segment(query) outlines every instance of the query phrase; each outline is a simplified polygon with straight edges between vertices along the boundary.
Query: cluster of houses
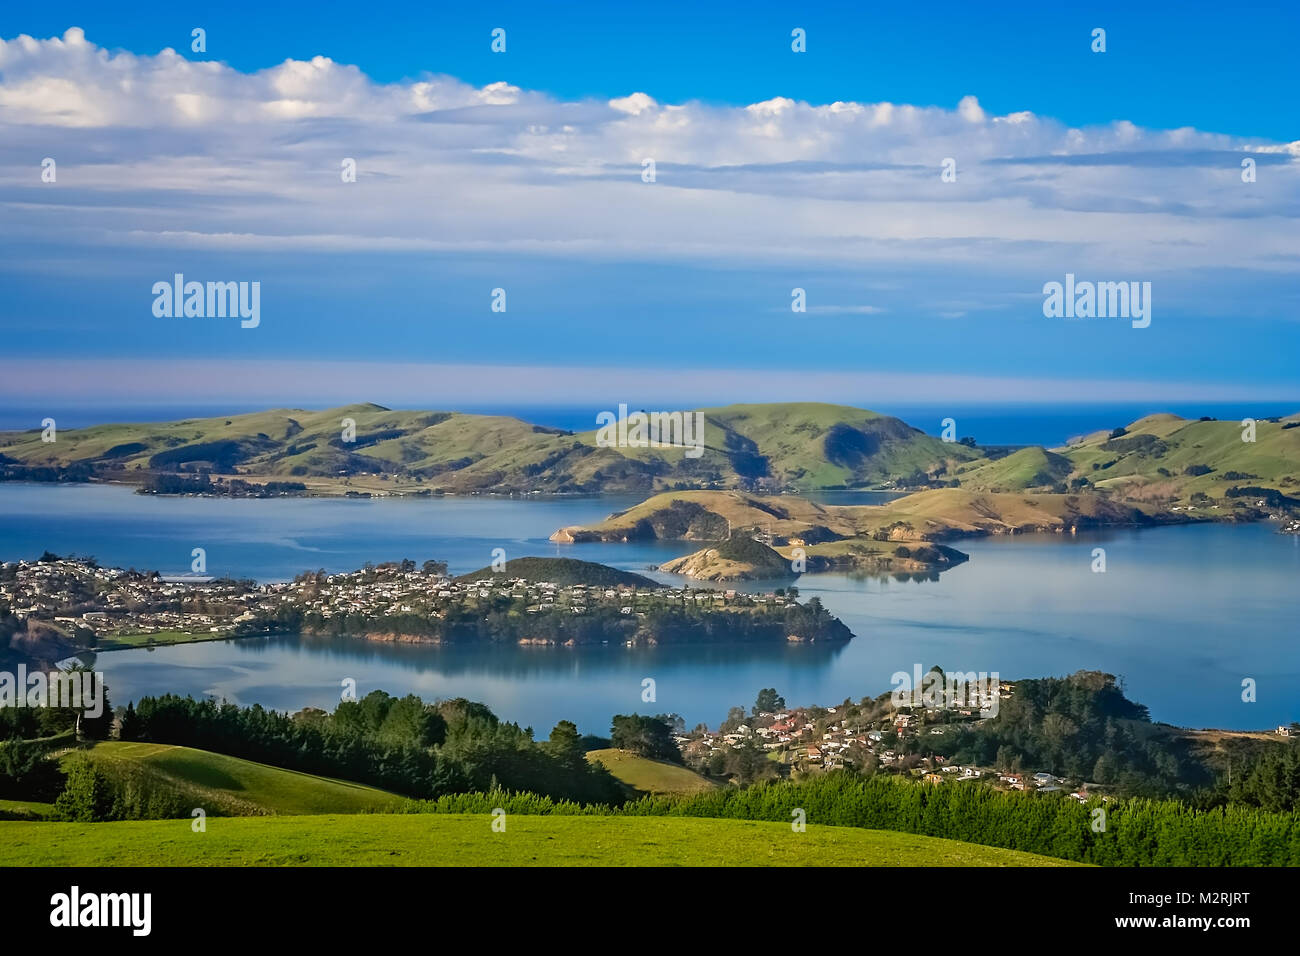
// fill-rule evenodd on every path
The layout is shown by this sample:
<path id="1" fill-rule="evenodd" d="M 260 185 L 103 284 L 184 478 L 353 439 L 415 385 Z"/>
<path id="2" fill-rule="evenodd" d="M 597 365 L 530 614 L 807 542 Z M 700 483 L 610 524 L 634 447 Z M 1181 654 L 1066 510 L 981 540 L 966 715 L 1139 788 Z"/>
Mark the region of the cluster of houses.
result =
<path id="1" fill-rule="evenodd" d="M 926 726 L 931 721 L 973 721 L 981 719 L 979 710 L 931 708 L 919 713 L 891 711 L 888 715 L 869 721 L 857 711 L 850 717 L 843 707 L 797 708 L 776 712 L 760 712 L 747 721 L 716 732 L 701 727 L 691 734 L 679 734 L 675 738 L 687 762 L 701 763 L 728 750 L 751 745 L 760 746 L 783 771 L 817 772 L 846 768 L 860 769 L 869 762 L 909 773 L 933 784 L 979 781 L 994 788 L 1048 793 L 1070 790 L 1069 796 L 1083 803 L 1089 799 L 1086 783 L 1074 789 L 1062 778 L 1046 772 L 1031 774 L 1000 771 L 994 768 L 950 763 L 938 755 L 922 759 L 905 753 L 905 742 L 923 733 L 942 733 L 948 724 Z M 1001 697 L 1009 697 L 1015 685 L 1002 683 Z"/>
<path id="2" fill-rule="evenodd" d="M 582 615 L 596 608 L 617 610 L 620 615 L 644 617 L 653 607 L 672 606 L 706 608 L 782 608 L 787 599 L 774 593 L 755 595 L 704 588 L 638 588 L 623 584 L 615 586 L 563 585 L 501 574 L 492 577 L 460 580 L 413 571 L 395 570 L 391 564 L 374 569 L 302 579 L 285 584 L 267 585 L 263 591 L 319 613 L 325 619 L 342 614 L 375 617 L 420 612 L 439 617 L 451 610 L 476 609 L 499 599 L 513 610 L 528 614 L 555 613 Z"/>
<path id="3" fill-rule="evenodd" d="M 704 757 L 744 745 L 751 740 L 784 766 L 798 766 L 804 769 L 830 769 L 859 766 L 870 756 L 886 766 L 901 762 L 904 756 L 884 744 L 884 739 L 891 726 L 899 740 L 918 734 L 918 717 L 908 713 L 897 713 L 885 720 L 872 723 L 843 715 L 837 707 L 824 709 L 799 708 L 778 712 L 759 712 L 749 723 L 742 723 L 726 732 L 705 730 L 678 738 L 679 746 L 687 756 Z"/>
<path id="4" fill-rule="evenodd" d="M 0 600 L 20 621 L 32 617 L 50 618 L 68 606 L 69 597 L 97 591 L 123 576 L 124 572 L 98 568 L 75 560 L 61 560 L 48 562 L 11 561 L 0 566 Z"/>
<path id="5" fill-rule="evenodd" d="M 205 578 L 165 578 L 157 574 L 102 567 L 74 558 L 10 562 L 0 565 L 0 600 L 20 621 L 35 620 L 50 622 L 71 634 L 83 628 L 99 637 L 117 634 L 144 634 L 172 631 L 220 633 L 234 630 L 238 623 L 254 619 L 253 607 L 266 596 L 245 582 L 215 581 Z"/>

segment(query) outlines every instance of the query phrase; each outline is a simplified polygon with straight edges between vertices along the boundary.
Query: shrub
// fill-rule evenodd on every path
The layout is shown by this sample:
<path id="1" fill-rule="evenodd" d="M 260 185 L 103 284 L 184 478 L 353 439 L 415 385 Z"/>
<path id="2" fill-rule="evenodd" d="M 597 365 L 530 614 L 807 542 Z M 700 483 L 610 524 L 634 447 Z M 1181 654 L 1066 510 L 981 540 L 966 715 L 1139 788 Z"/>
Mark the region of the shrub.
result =
<path id="1" fill-rule="evenodd" d="M 55 801 L 55 814 L 57 819 L 72 822 L 100 822 L 112 819 L 115 799 L 114 789 L 108 777 L 84 754 L 77 754 L 70 760 L 65 787 Z"/>

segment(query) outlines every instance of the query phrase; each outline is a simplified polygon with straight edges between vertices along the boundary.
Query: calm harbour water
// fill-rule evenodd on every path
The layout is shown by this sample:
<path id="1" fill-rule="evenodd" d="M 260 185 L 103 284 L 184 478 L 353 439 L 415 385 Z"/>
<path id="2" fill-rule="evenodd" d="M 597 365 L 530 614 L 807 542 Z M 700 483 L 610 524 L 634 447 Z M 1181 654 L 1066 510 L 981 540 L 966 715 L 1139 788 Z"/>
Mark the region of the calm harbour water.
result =
<path id="1" fill-rule="evenodd" d="M 775 686 L 791 704 L 831 703 L 889 690 L 891 674 L 914 666 L 997 672 L 1010 679 L 1097 669 L 1121 675 L 1130 696 L 1150 707 L 1154 719 L 1192 726 L 1259 729 L 1300 718 L 1300 644 L 1295 639 L 1300 540 L 1261 526 L 1200 525 L 1069 537 L 1035 535 L 957 542 L 972 560 L 932 580 L 910 581 L 846 575 L 806 575 L 797 583 L 803 597 L 817 596 L 858 635 L 845 646 L 652 648 L 418 647 L 292 636 L 99 654 L 114 703 L 167 691 L 220 697 L 282 709 L 334 706 L 343 678 L 355 678 L 359 689 L 483 700 L 502 716 L 546 733 L 558 719 L 575 719 L 584 731 L 606 733 L 612 713 L 672 712 L 716 726 L 731 705 L 751 705 L 758 688 Z M 555 545 L 545 539 L 558 527 L 597 520 L 637 502 L 631 497 L 524 500 L 481 497 L 371 500 L 166 498 L 136 495 L 121 487 L 0 484 L 0 560 L 37 557 L 43 550 L 93 555 L 105 565 L 188 572 L 191 548 L 206 548 L 209 572 L 280 581 L 306 569 L 351 570 L 368 561 L 439 558 L 460 573 L 490 564 L 493 548 L 505 548 L 508 557 L 561 554 L 637 571 L 695 549 L 691 542 Z M 1108 572 L 1092 574 L 1092 548 L 1106 548 Z M 1241 702 L 1242 679 L 1257 681 L 1257 703 Z M 641 701 L 641 681 L 655 678 L 657 701 Z"/>

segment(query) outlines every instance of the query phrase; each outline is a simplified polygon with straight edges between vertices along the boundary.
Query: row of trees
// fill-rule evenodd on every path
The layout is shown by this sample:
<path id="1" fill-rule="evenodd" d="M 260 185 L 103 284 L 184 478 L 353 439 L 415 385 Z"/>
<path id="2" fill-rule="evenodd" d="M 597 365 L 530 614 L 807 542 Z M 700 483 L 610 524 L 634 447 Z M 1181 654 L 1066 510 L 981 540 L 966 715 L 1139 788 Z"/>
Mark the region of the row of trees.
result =
<path id="1" fill-rule="evenodd" d="M 310 709 L 292 716 L 255 705 L 247 707 L 171 695 L 144 698 L 126 709 L 121 724 L 121 739 L 186 745 L 302 771 L 354 780 L 416 797 L 499 786 L 588 802 L 618 802 L 623 792 L 615 779 L 602 769 L 574 759 L 575 727 L 563 721 L 544 745 L 533 741 L 532 732 L 499 720 L 485 705 L 461 699 L 429 704 L 412 695 L 398 699 L 377 690 L 358 701 L 342 701 L 333 714 Z"/>
<path id="2" fill-rule="evenodd" d="M 1300 746 L 1292 745 L 1285 748 L 1273 747 L 1255 755 L 1244 771 L 1238 774 L 1231 784 L 1225 784 L 1222 791 L 1227 803 L 1249 805 L 1272 811 L 1300 811 Z"/>
<path id="3" fill-rule="evenodd" d="M 108 738 L 111 732 L 114 714 L 108 695 L 108 688 L 104 686 L 100 713 L 96 716 L 87 716 L 84 709 L 44 706 L 0 707 L 0 741 L 25 740 L 56 738 L 76 732 L 83 738 L 99 740 Z M 14 693 L 25 696 L 28 688 L 16 687 Z M 89 675 L 89 670 L 77 668 Z M 4 617 L 0 611 L 0 621 Z"/>

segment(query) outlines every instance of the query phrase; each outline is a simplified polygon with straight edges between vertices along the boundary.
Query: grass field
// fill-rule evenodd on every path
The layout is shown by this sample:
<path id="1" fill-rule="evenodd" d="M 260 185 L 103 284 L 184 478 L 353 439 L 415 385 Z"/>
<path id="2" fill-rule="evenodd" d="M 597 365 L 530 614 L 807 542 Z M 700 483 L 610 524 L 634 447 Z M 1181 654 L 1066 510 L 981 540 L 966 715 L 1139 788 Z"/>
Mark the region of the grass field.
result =
<path id="1" fill-rule="evenodd" d="M 191 632 L 175 630 L 164 630 L 150 633 L 116 634 L 102 638 L 94 649 L 98 651 L 106 651 L 147 647 L 151 643 L 157 646 L 232 639 L 230 633 L 214 634 L 210 632 Z"/>
<path id="2" fill-rule="evenodd" d="M 360 784 L 301 773 L 215 753 L 171 745 L 111 741 L 98 743 L 86 753 L 109 774 L 120 777 L 136 775 L 150 790 L 157 788 L 173 791 L 195 807 L 204 809 L 210 814 L 233 815 L 351 813 L 399 807 L 404 797 Z"/>
<path id="3" fill-rule="evenodd" d="M 668 817 L 610 817 L 508 816 L 505 832 L 493 832 L 490 815 L 374 815 L 208 819 L 206 832 L 194 833 L 188 820 L 87 824 L 0 822 L 0 866 L 33 866 L 396 865 L 409 866 L 627 866 L 676 865 L 709 866 L 818 865 L 833 866 L 1062 866 L 1074 864 L 1034 855 L 909 834 L 810 825 L 800 834 L 784 823 Z"/>
<path id="4" fill-rule="evenodd" d="M 687 794 L 713 789 L 716 785 L 702 776 L 680 765 L 654 760 L 614 748 L 589 751 L 586 756 L 589 761 L 598 762 L 607 768 L 613 776 L 634 789 L 642 792 L 656 794 Z"/>
<path id="5" fill-rule="evenodd" d="M 53 812 L 53 804 L 33 801 L 14 800 L 0 799 L 0 820 L 40 820 L 48 818 Z"/>

